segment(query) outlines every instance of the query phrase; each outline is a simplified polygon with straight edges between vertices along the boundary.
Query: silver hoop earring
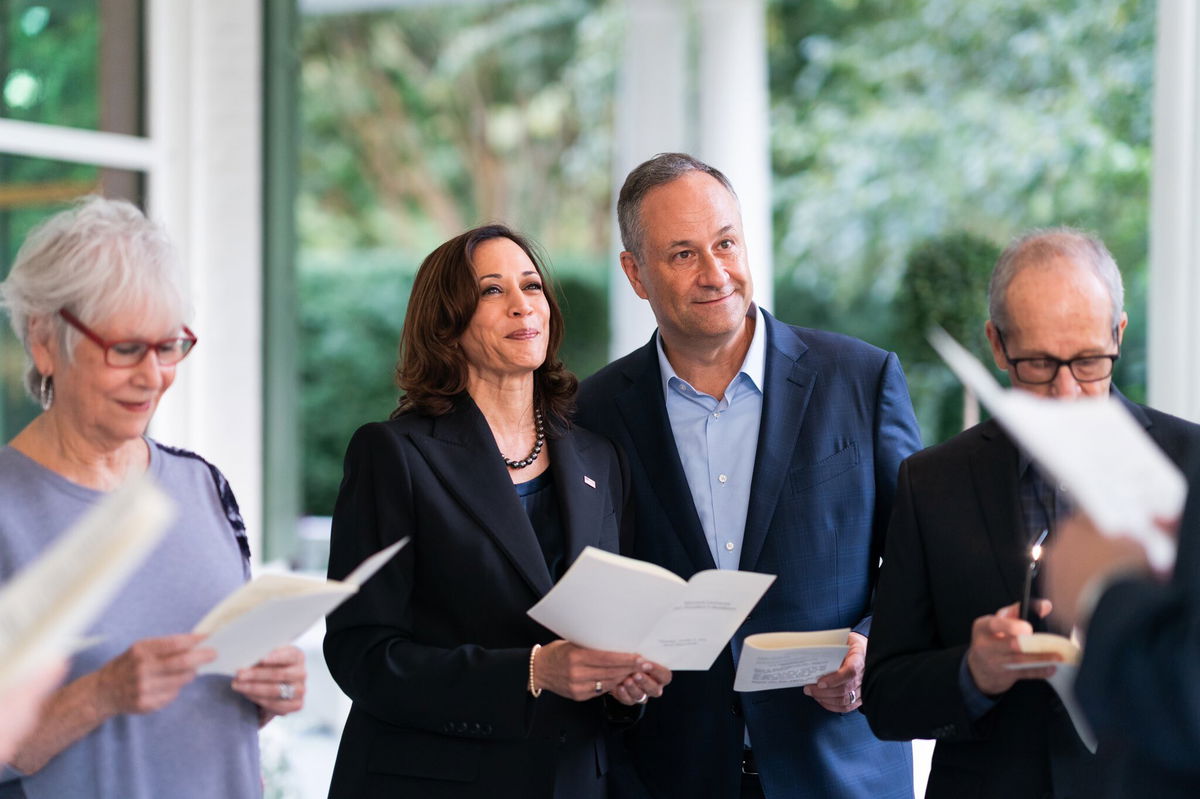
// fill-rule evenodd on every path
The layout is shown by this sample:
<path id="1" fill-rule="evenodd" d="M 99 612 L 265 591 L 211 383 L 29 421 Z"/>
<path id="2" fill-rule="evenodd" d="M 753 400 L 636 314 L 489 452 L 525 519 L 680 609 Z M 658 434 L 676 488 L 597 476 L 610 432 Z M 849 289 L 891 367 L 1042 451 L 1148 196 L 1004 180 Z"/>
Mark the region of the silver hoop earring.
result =
<path id="1" fill-rule="evenodd" d="M 54 399 L 54 388 L 51 376 L 43 374 L 41 378 L 39 390 L 39 400 L 43 411 L 49 410 L 53 403 Z"/>

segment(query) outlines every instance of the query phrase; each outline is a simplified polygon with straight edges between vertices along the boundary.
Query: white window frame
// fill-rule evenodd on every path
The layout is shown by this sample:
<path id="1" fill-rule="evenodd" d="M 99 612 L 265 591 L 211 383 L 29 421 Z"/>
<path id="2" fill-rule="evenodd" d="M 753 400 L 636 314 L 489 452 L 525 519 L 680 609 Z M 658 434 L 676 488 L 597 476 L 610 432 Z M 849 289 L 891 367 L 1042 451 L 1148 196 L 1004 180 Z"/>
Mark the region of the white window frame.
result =
<path id="1" fill-rule="evenodd" d="M 262 137 L 262 47 L 260 3 L 243 0 L 145 0 L 146 137 L 0 119 L 0 152 L 142 172 L 146 177 L 148 212 L 166 225 L 187 269 L 200 343 L 156 413 L 151 434 L 161 441 L 197 451 L 223 469 L 236 492 L 257 554 L 262 530 Z"/>

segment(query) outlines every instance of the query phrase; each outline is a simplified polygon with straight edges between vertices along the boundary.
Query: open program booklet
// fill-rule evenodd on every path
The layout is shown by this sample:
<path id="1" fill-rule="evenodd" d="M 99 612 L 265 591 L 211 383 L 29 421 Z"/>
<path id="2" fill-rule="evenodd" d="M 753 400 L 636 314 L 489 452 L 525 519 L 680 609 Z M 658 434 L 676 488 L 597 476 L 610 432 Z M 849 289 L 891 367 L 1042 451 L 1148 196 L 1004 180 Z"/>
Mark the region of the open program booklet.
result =
<path id="1" fill-rule="evenodd" d="M 1176 519 L 1181 514 L 1188 490 L 1185 478 L 1116 397 L 1084 398 L 1068 401 L 1043 398 L 1029 392 L 1002 388 L 980 362 L 940 328 L 930 332 L 930 343 L 964 384 L 969 387 L 1021 449 L 1043 470 L 1066 488 L 1075 503 L 1105 535 L 1129 535 L 1143 545 L 1150 564 L 1159 572 L 1173 568 L 1176 541 L 1157 526 L 1156 519 Z"/>
<path id="2" fill-rule="evenodd" d="M 80 637 L 95 620 L 159 541 L 176 514 L 172 502 L 146 474 L 131 479 L 109 494 L 55 541 L 39 558 L 0 588 L 0 691 L 44 663 L 70 654 L 83 644 Z"/>
<path id="3" fill-rule="evenodd" d="M 798 687 L 815 683 L 819 677 L 838 670 L 849 649 L 847 642 L 850 628 L 820 631 L 763 633 L 749 636 L 743 642 L 733 690 L 743 692 Z"/>
<path id="4" fill-rule="evenodd" d="M 688 581 L 657 565 L 587 547 L 550 592 L 528 611 L 529 615 L 548 629 L 578 645 L 601 650 L 636 653 L 673 670 L 707 670 L 774 580 L 776 576 L 732 570 L 709 570 L 698 572 Z"/>
<path id="5" fill-rule="evenodd" d="M 352 595 L 410 540 L 406 537 L 367 558 L 343 580 L 325 580 L 293 574 L 269 574 L 260 576 L 242 586 L 217 605 L 196 625 L 193 632 L 207 635 L 203 645 L 218 650 L 217 660 L 199 667 L 201 674 L 232 674 L 257 662 L 274 649 L 290 643 Z"/>

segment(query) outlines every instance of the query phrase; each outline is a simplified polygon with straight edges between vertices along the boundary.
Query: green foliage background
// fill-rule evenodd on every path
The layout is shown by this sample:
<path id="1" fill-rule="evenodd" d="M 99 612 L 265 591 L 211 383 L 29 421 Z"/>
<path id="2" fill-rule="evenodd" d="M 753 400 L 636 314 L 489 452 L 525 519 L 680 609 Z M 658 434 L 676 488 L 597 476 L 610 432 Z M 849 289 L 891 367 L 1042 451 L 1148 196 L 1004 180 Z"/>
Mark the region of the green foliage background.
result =
<path id="1" fill-rule="evenodd" d="M 929 299 L 904 283 L 905 270 L 937 248 L 950 261 L 969 260 L 977 278 L 989 253 L 1028 227 L 1069 224 L 1099 232 L 1124 270 L 1131 322 L 1116 380 L 1131 397 L 1145 397 L 1145 295 L 1154 0 L 768 0 L 776 315 L 794 323 L 842 331 L 901 353 L 927 444 L 943 439 L 961 424 L 959 389 L 916 339 Z M 301 34 L 302 155 L 299 218 L 306 513 L 329 513 L 345 444 L 356 425 L 387 415 L 396 399 L 390 381 L 405 295 L 413 267 L 436 244 L 474 224 L 500 219 L 530 234 L 554 256 L 566 301 L 569 365 L 584 376 L 604 362 L 607 338 L 607 282 L 621 279 L 610 256 L 614 85 L 624 22 L 615 0 L 526 0 L 308 18 Z M 936 305 L 979 346 L 985 316 L 979 283 L 973 278 L 949 287 Z"/>

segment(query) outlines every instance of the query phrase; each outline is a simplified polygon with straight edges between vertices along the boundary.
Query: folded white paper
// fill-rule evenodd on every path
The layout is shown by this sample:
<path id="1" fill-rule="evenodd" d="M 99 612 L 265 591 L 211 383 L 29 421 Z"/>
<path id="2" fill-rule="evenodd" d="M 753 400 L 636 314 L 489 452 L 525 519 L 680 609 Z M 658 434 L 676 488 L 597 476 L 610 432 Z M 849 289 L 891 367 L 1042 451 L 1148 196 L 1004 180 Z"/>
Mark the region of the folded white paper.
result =
<path id="1" fill-rule="evenodd" d="M 600 650 L 637 653 L 672 670 L 707 670 L 771 584 L 776 576 L 732 570 L 708 570 L 696 573 L 689 582 L 656 565 L 587 547 L 551 591 L 528 611 L 529 615 L 548 629 L 577 645 Z"/>
<path id="2" fill-rule="evenodd" d="M 756 634 L 747 637 L 743 643 L 733 690 L 744 692 L 797 687 L 815 683 L 819 677 L 837 670 L 841 665 L 849 649 L 847 642 L 850 628 L 793 633 L 786 632 Z"/>
<path id="3" fill-rule="evenodd" d="M 233 674 L 240 669 L 252 666 L 273 650 L 294 640 L 352 595 L 409 541 L 407 537 L 368 557 L 343 580 L 325 580 L 293 574 L 275 574 L 263 575 L 243 585 L 212 609 L 192 631 L 208 635 L 201 646 L 217 649 L 218 659 L 197 669 L 202 674 Z"/>
<path id="4" fill-rule="evenodd" d="M 87 644 L 81 637 L 160 540 L 176 513 L 171 501 L 146 474 L 128 480 L 91 509 L 34 562 L 10 580 L 0 593 L 0 690 L 45 662 L 65 656 Z"/>
<path id="5" fill-rule="evenodd" d="M 1084 398 L 1068 401 L 1048 399 L 1023 391 L 1002 388 L 984 366 L 944 331 L 936 328 L 929 336 L 932 345 L 960 379 L 973 392 L 1024 452 L 1046 473 L 1066 488 L 1076 505 L 1090 517 L 1102 533 L 1110 536 L 1127 535 L 1141 543 L 1153 568 L 1168 571 L 1175 562 L 1175 540 L 1159 528 L 1155 519 L 1174 519 L 1180 516 L 1188 493 L 1185 477 L 1116 398 Z"/>

